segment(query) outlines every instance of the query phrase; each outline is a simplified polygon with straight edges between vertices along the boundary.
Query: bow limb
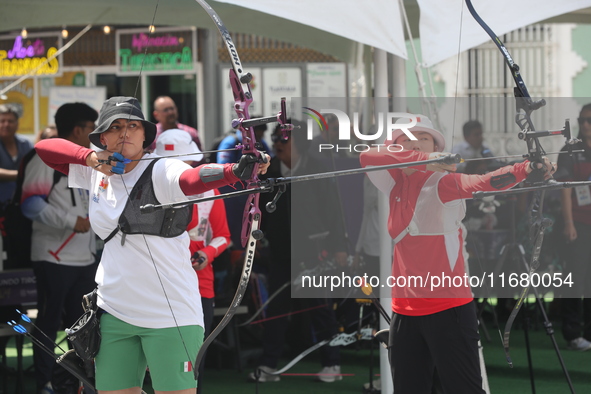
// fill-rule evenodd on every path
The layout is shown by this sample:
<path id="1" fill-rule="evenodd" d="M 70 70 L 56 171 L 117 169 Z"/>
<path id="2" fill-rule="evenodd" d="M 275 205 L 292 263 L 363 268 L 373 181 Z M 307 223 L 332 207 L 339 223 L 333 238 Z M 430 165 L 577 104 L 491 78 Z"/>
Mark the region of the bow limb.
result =
<path id="1" fill-rule="evenodd" d="M 503 55 L 506 63 L 511 72 L 517 88 L 520 92 L 519 97 L 530 97 L 526 86 L 521 76 L 519 67 L 513 60 L 509 52 L 503 43 L 488 25 L 484 21 L 475 10 L 472 4 L 471 0 L 465 0 L 465 1 L 470 13 L 477 22 L 489 36 L 493 42 L 499 49 Z"/>
<path id="2" fill-rule="evenodd" d="M 509 350 L 509 341 L 511 328 L 519 311 L 523 305 L 528 293 L 532 274 L 538 269 L 540 264 L 539 259 L 542 247 L 545 231 L 553 223 L 551 219 L 541 217 L 535 220 L 532 224 L 532 236 L 534 242 L 531 259 L 529 266 L 525 260 L 523 261 L 528 274 L 527 286 L 524 286 L 520 293 L 520 296 L 511 313 L 505 325 L 503 336 L 503 346 L 507 361 L 511 368 L 513 365 Z M 541 212 L 543 208 L 543 203 L 545 190 L 537 191 L 532 201 L 530 210 Z"/>
<path id="3" fill-rule="evenodd" d="M 240 327 L 246 326 L 248 325 L 254 321 L 257 316 L 261 314 L 275 297 L 288 287 L 289 287 L 292 282 L 288 281 L 283 284 L 283 285 L 267 298 L 267 300 L 254 312 L 250 318 L 243 322 L 242 322 L 236 326 Z"/>
<path id="4" fill-rule="evenodd" d="M 260 212 L 257 216 L 253 217 L 251 225 L 252 230 L 247 243 L 245 253 L 245 260 L 239 282 L 237 290 L 228 310 L 226 312 L 217 326 L 204 341 L 196 357 L 194 373 L 196 378 L 198 377 L 198 372 L 199 366 L 205 354 L 206 350 L 231 320 L 241 303 L 247 288 L 254 260 L 256 244 L 256 239 L 254 235 L 258 229 L 260 224 Z"/>
<path id="5" fill-rule="evenodd" d="M 486 32 L 502 54 L 506 64 L 510 71 L 515 83 L 514 93 L 518 112 L 515 118 L 517 124 L 524 131 L 536 131 L 530 116 L 533 111 L 543 107 L 546 103 L 544 99 L 533 101 L 530 95 L 520 72 L 520 68 L 513 60 L 509 52 L 503 43 L 499 38 L 477 13 L 472 4 L 471 0 L 465 0 L 467 6 L 472 16 Z M 527 144 L 530 157 L 532 162 L 541 162 L 544 152 L 537 136 L 533 136 L 530 138 L 525 138 Z M 543 182 L 543 175 L 540 180 L 540 172 L 533 171 L 528 178 L 531 182 L 539 183 Z"/>

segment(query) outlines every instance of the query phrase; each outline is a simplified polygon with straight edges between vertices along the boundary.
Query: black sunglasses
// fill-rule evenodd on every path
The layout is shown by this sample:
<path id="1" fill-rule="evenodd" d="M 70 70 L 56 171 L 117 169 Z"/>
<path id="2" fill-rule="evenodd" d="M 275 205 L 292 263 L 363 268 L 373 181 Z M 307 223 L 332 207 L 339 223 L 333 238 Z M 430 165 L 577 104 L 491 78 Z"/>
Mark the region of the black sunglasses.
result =
<path id="1" fill-rule="evenodd" d="M 274 144 L 275 143 L 279 142 L 285 144 L 289 141 L 289 138 L 285 139 L 283 137 L 281 134 L 275 134 L 271 136 L 271 139 Z"/>
<path id="2" fill-rule="evenodd" d="M 591 117 L 579 117 L 578 120 L 579 124 L 581 124 L 581 125 L 585 123 L 586 122 L 590 124 L 591 126 Z"/>

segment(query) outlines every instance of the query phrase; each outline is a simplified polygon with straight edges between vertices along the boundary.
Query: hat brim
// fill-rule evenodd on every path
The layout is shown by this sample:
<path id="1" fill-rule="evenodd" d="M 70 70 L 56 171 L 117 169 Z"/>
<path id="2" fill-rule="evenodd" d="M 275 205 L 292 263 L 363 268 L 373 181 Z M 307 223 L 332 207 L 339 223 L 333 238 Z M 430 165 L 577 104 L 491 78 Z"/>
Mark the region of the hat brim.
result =
<path id="1" fill-rule="evenodd" d="M 108 130 L 108 129 L 115 120 L 119 119 L 134 120 L 141 121 L 144 128 L 145 138 L 143 145 L 144 148 L 146 148 L 152 144 L 155 139 L 156 135 L 156 125 L 153 123 L 134 115 L 129 115 L 115 114 L 107 119 L 101 124 L 92 132 L 89 135 L 90 142 L 94 145 L 102 149 L 106 149 L 106 146 L 101 143 L 100 138 L 100 134 L 101 134 Z"/>
<path id="2" fill-rule="evenodd" d="M 194 161 L 199 162 L 203 159 L 203 155 L 194 141 L 191 141 L 187 150 L 196 153 L 190 153 L 184 154 L 181 156 L 174 157 L 177 159 L 184 161 Z M 164 156 L 166 155 L 161 155 Z"/>
<path id="3" fill-rule="evenodd" d="M 420 132 L 420 131 L 429 133 L 433 137 L 436 147 L 436 151 L 441 152 L 445 149 L 445 139 L 443 135 L 437 130 L 426 127 L 416 126 L 418 127 L 413 127 L 409 129 L 412 132 Z M 401 129 L 397 129 L 392 132 L 392 142 L 394 143 L 398 137 L 399 137 L 405 133 Z"/>

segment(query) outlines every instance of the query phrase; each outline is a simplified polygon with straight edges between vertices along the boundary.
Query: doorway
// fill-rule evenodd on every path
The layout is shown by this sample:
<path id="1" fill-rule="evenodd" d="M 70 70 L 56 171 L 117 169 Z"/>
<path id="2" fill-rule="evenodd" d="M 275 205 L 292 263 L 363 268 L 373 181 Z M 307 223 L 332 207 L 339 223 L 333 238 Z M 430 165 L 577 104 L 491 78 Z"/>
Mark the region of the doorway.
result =
<path id="1" fill-rule="evenodd" d="M 183 124 L 197 128 L 197 86 L 195 74 L 186 74 L 182 75 L 151 75 L 146 78 L 146 89 L 148 102 L 150 106 L 150 111 L 146 111 L 151 121 L 155 121 L 152 114 L 154 100 L 159 96 L 168 96 L 172 98 L 178 109 L 179 116 L 178 121 Z"/>

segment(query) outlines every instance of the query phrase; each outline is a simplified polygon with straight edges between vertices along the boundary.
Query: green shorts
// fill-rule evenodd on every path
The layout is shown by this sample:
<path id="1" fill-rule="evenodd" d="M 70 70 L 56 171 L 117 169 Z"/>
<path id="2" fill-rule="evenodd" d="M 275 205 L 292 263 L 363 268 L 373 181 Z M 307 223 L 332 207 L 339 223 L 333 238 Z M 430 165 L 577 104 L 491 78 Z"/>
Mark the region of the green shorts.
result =
<path id="1" fill-rule="evenodd" d="M 100 348 L 95 360 L 96 366 L 96 389 L 105 391 L 126 389 L 134 387 L 142 387 L 146 370 L 149 366 L 153 389 L 160 391 L 169 391 L 189 389 L 197 387 L 192 365 L 203 342 L 204 330 L 200 325 L 157 329 L 137 327 L 124 322 L 109 314 L 105 313 L 100 316 L 101 333 L 102 337 Z"/>

